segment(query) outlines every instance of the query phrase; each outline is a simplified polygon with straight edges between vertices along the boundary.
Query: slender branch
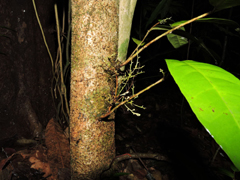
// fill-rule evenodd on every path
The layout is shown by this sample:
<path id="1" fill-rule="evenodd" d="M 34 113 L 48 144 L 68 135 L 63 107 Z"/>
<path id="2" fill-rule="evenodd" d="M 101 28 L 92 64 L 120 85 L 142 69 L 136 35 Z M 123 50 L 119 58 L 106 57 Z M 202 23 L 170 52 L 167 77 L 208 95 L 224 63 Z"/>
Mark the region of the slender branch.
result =
<path id="1" fill-rule="evenodd" d="M 149 29 L 141 42 L 140 44 L 139 42 L 139 44 L 135 49 L 130 56 L 130 57 L 138 50 L 141 45 L 142 47 L 142 44 L 148 35 L 152 30 L 153 28 L 159 24 L 159 22 L 155 24 Z"/>
<path id="2" fill-rule="evenodd" d="M 150 85 L 144 89 L 140 91 L 136 94 L 132 95 L 131 97 L 120 103 L 109 112 L 101 116 L 100 119 L 102 119 L 108 116 L 113 113 L 116 109 L 123 105 L 132 99 L 138 96 L 144 92 L 148 90 L 154 86 L 160 83 L 164 80 L 165 76 L 164 72 L 160 69 L 160 72 L 164 73 L 163 74 L 163 78 L 162 78 L 154 83 Z"/>
<path id="3" fill-rule="evenodd" d="M 125 62 L 120 65 L 121 67 L 126 65 L 127 64 L 141 52 L 151 44 L 156 41 L 163 37 L 164 36 L 173 32 L 173 31 L 178 29 L 199 19 L 204 17 L 212 13 L 212 11 L 205 13 L 188 21 L 179 25 L 179 26 L 174 27 L 174 28 L 167 31 L 154 39 L 148 43 L 140 49 L 138 51 L 138 49 L 149 33 L 152 29 L 154 27 L 159 23 L 157 23 L 151 28 L 150 29 L 146 34 L 142 41 Z M 163 74 L 163 78 L 162 78 L 156 82 L 147 87 L 136 94 L 132 95 L 131 97 L 120 103 L 110 111 L 107 113 L 101 116 L 100 119 L 102 119 L 108 116 L 112 113 L 118 108 L 122 105 L 123 105 L 134 98 L 138 96 L 144 92 L 148 90 L 154 86 L 158 84 L 164 80 L 164 74 L 162 70 L 160 70 Z"/>
<path id="4" fill-rule="evenodd" d="M 174 28 L 167 31 L 154 39 L 148 43 L 140 49 L 134 54 L 129 57 L 125 62 L 120 65 L 121 66 L 125 66 L 127 64 L 141 52 L 151 44 L 156 41 L 163 37 L 164 36 L 173 32 L 173 31 L 178 29 L 182 27 L 195 21 L 208 15 L 212 13 L 212 11 L 205 13 L 188 21 L 184 23 L 179 25 L 179 26 L 174 27 Z"/>

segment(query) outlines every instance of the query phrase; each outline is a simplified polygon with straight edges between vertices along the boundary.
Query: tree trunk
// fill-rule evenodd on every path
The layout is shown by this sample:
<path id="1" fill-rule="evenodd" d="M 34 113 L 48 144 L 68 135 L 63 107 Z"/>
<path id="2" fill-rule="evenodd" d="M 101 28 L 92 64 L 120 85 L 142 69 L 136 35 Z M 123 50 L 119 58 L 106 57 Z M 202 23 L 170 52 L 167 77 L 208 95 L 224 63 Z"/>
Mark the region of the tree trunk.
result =
<path id="1" fill-rule="evenodd" d="M 106 113 L 112 102 L 111 94 L 114 94 L 115 88 L 115 78 L 109 70 L 116 62 L 118 37 L 118 0 L 72 0 L 72 50 L 71 73 L 70 106 L 70 113 L 71 155 L 72 179 L 98 179 L 101 172 L 108 167 L 115 155 L 115 145 L 114 141 L 115 127 L 114 121 L 109 122 L 99 121 L 99 117 Z"/>

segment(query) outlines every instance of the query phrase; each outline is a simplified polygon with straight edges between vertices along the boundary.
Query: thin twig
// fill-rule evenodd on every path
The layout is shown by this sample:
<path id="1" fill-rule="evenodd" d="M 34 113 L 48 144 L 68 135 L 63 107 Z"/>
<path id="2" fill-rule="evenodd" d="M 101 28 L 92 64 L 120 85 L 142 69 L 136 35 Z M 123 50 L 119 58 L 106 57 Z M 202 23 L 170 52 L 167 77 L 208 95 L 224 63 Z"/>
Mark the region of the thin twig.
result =
<path id="1" fill-rule="evenodd" d="M 135 94 L 124 101 L 120 103 L 109 112 L 101 116 L 100 119 L 102 119 L 108 116 L 113 113 L 116 109 L 123 105 L 132 99 L 138 96 L 144 92 L 148 90 L 154 86 L 160 83 L 164 80 L 165 76 L 164 72 L 161 70 L 159 71 L 163 73 L 163 78 L 162 78 L 156 82 L 150 85 L 136 94 Z"/>
<path id="2" fill-rule="evenodd" d="M 163 37 L 164 36 L 171 33 L 175 30 L 176 30 L 182 27 L 195 21 L 208 15 L 212 13 L 212 11 L 205 13 L 188 21 L 184 23 L 179 25 L 179 26 L 174 27 L 174 28 L 167 31 L 154 39 L 148 43 L 140 49 L 134 54 L 129 57 L 125 62 L 120 65 L 121 67 L 126 65 L 127 64 L 141 52 L 151 44 L 156 41 Z"/>

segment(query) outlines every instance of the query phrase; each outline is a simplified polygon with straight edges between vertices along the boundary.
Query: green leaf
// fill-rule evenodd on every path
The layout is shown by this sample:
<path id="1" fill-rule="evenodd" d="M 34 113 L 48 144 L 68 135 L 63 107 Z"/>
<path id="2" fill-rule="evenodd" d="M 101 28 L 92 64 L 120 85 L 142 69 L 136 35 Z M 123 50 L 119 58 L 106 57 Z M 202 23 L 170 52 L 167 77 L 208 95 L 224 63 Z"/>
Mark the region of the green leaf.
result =
<path id="1" fill-rule="evenodd" d="M 142 42 L 142 43 L 140 42 L 142 41 L 135 38 L 132 38 L 132 39 L 138 46 L 140 43 L 142 44 L 139 46 L 142 46 L 146 43 Z"/>
<path id="2" fill-rule="evenodd" d="M 165 17 L 167 13 L 172 0 L 162 0 L 162 2 L 161 0 L 155 9 L 152 13 L 149 19 L 146 24 L 146 27 L 150 24 L 156 19 L 159 14 L 161 14 L 161 18 Z"/>
<path id="3" fill-rule="evenodd" d="M 194 36 L 187 32 L 182 30 L 176 30 L 171 33 L 181 36 L 179 37 L 184 37 L 196 43 L 207 53 L 214 59 L 216 65 L 221 59 L 221 58 L 218 57 L 220 56 L 216 56 L 215 53 L 214 53 L 209 49 L 208 49 L 202 41 L 198 39 Z M 164 25 L 159 25 L 156 27 L 152 28 L 152 30 L 159 30 L 166 31 L 170 29 L 172 29 L 172 27 Z"/>
<path id="4" fill-rule="evenodd" d="M 231 165 L 231 170 L 234 172 L 239 172 L 239 170 L 233 165 Z"/>
<path id="5" fill-rule="evenodd" d="M 192 61 L 190 60 L 182 61 L 167 59 L 166 61 L 170 72 L 181 91 L 187 100 L 196 116 L 206 129 L 220 146 L 227 154 L 238 169 L 240 169 L 240 145 L 239 141 L 240 137 L 240 108 L 239 104 L 240 100 L 240 81 L 235 76 L 219 67 L 209 64 Z"/>
<path id="6" fill-rule="evenodd" d="M 215 11 L 219 11 L 220 10 L 229 8 L 240 5 L 240 1 L 238 0 L 209 0 L 210 4 L 215 7 Z"/>
<path id="7" fill-rule="evenodd" d="M 203 18 L 199 19 L 193 22 L 198 22 L 211 23 L 221 25 L 227 26 L 233 28 L 239 28 L 239 24 L 235 21 L 227 19 L 219 18 Z M 174 27 L 175 27 L 184 23 L 188 21 L 189 20 L 184 20 L 176 22 L 175 22 L 171 25 Z"/>
<path id="8" fill-rule="evenodd" d="M 168 34 L 167 37 L 169 41 L 173 46 L 175 49 L 176 49 L 188 43 L 187 37 L 186 39 L 184 36 L 181 36 L 171 33 L 172 34 Z M 182 27 L 178 29 L 181 31 L 181 30 L 184 31 L 186 30 L 184 29 L 186 28 Z M 172 27 L 175 27 L 171 25 L 169 25 Z"/>
<path id="9" fill-rule="evenodd" d="M 167 37 L 169 41 L 173 46 L 175 49 L 176 49 L 188 43 L 188 42 L 187 38 L 186 38 L 182 36 L 177 35 L 170 33 L 172 34 L 168 34 Z"/>
<path id="10" fill-rule="evenodd" d="M 218 172 L 231 178 L 234 179 L 234 172 L 232 172 L 226 169 L 222 168 L 218 168 L 217 170 Z"/>
<path id="11" fill-rule="evenodd" d="M 201 22 L 210 23 L 222 25 L 227 26 L 233 28 L 238 28 L 240 27 L 238 23 L 235 21 L 227 19 L 221 18 L 202 18 L 195 21 L 196 22 Z"/>

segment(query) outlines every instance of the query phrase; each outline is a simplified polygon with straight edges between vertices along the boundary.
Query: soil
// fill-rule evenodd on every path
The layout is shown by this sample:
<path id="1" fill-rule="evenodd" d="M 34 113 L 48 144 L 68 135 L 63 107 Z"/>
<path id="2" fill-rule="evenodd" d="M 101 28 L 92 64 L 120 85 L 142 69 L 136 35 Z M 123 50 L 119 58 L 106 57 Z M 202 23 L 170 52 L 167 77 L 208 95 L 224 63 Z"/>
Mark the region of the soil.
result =
<path id="1" fill-rule="evenodd" d="M 128 153 L 134 153 L 134 151 L 138 153 L 158 153 L 169 159 L 169 161 L 144 160 L 145 164 L 148 168 L 153 167 L 161 172 L 163 179 L 175 180 L 179 179 L 200 180 L 214 179 L 218 180 L 229 179 L 233 179 L 223 174 L 224 170 L 231 172 L 231 162 L 225 153 L 208 133 L 198 120 L 194 114 L 175 83 L 171 77 L 168 77 L 164 82 L 150 90 L 135 100 L 135 104 L 146 107 L 145 110 L 134 107 L 141 116 L 136 116 L 124 108 L 120 108 L 116 117 L 116 146 L 118 155 Z"/>

